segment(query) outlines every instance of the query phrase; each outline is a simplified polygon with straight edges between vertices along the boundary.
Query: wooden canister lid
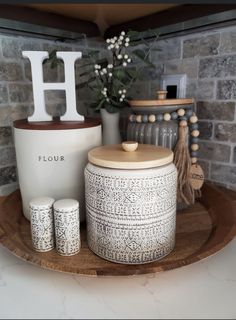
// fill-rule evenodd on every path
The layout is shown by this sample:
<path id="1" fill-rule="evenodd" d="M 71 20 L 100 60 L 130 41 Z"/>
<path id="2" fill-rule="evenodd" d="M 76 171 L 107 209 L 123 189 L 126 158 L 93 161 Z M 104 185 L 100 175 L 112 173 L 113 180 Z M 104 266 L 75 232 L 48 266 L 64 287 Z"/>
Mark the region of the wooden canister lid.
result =
<path id="1" fill-rule="evenodd" d="M 101 123 L 100 119 L 90 118 L 85 118 L 85 120 L 83 121 L 63 121 L 57 120 L 49 121 L 29 122 L 27 119 L 17 120 L 13 123 L 14 128 L 28 130 L 62 130 L 77 129 L 81 129 L 99 126 Z"/>
<path id="2" fill-rule="evenodd" d="M 129 103 L 131 107 L 142 107 L 159 106 L 167 106 L 182 105 L 186 105 L 194 103 L 194 99 L 190 98 L 184 98 L 180 99 L 172 99 L 154 100 L 130 100 Z"/>
<path id="3" fill-rule="evenodd" d="M 117 169 L 146 169 L 150 168 L 159 167 L 171 163 L 173 160 L 173 152 L 169 149 L 147 144 L 139 144 L 136 150 L 132 151 L 132 148 L 127 148 L 123 148 L 121 144 L 114 145 L 107 145 L 100 147 L 95 148 L 90 151 L 88 155 L 89 162 L 98 166 Z M 130 149 L 131 149 L 131 152 L 126 152 Z M 131 144 L 129 141 L 129 145 Z M 128 149 L 126 151 L 124 149 Z"/>

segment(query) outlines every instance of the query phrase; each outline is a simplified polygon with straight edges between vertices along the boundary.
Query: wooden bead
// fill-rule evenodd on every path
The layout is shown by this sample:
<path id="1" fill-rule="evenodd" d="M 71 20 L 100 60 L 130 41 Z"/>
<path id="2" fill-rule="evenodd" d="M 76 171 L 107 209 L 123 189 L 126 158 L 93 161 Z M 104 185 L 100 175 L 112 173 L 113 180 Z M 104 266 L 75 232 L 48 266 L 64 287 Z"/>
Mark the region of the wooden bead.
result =
<path id="1" fill-rule="evenodd" d="M 194 144 L 199 142 L 199 138 L 197 137 L 191 137 L 191 143 Z"/>
<path id="2" fill-rule="evenodd" d="M 171 118 L 171 117 L 170 113 L 165 113 L 164 115 L 164 119 L 165 121 L 169 121 Z"/>
<path id="3" fill-rule="evenodd" d="M 153 121 L 154 123 L 156 119 L 155 115 L 150 115 L 149 118 L 149 122 L 153 123 Z"/>
<path id="4" fill-rule="evenodd" d="M 193 151 L 197 151 L 199 149 L 199 145 L 197 144 L 192 144 L 191 147 L 192 152 Z"/>
<path id="5" fill-rule="evenodd" d="M 191 116 L 189 120 L 191 124 L 192 123 L 196 123 L 198 120 L 197 116 L 193 115 L 195 116 Z"/>
<path id="6" fill-rule="evenodd" d="M 197 157 L 198 156 L 198 152 L 196 151 L 191 151 L 191 158 Z"/>
<path id="7" fill-rule="evenodd" d="M 135 115 L 131 114 L 129 117 L 129 121 L 132 122 L 134 122 L 136 118 Z"/>
<path id="8" fill-rule="evenodd" d="M 179 126 L 184 127 L 188 126 L 187 125 L 187 121 L 186 120 L 182 120 L 179 122 Z"/>
<path id="9" fill-rule="evenodd" d="M 157 114 L 156 119 L 158 121 L 162 121 L 163 119 L 163 115 L 161 114 Z"/>
<path id="10" fill-rule="evenodd" d="M 197 159 L 198 158 L 194 157 L 192 158 L 191 159 L 191 163 L 193 164 L 197 163 Z"/>
<path id="11" fill-rule="evenodd" d="M 143 115 L 142 118 L 142 122 L 147 123 L 148 121 L 148 115 Z"/>
<path id="12" fill-rule="evenodd" d="M 175 120 L 179 117 L 178 116 L 177 112 L 172 112 L 171 115 L 171 119 Z"/>
<path id="13" fill-rule="evenodd" d="M 191 110 L 187 110 L 185 113 L 185 114 L 188 118 L 192 116 L 193 115 L 193 111 L 190 109 Z"/>
<path id="14" fill-rule="evenodd" d="M 141 123 L 142 121 L 142 116 L 141 115 L 137 115 L 136 118 L 136 122 Z"/>
<path id="15" fill-rule="evenodd" d="M 198 130 L 199 126 L 198 123 L 193 123 L 195 124 L 190 124 L 190 127 L 191 131 L 194 130 Z"/>
<path id="16" fill-rule="evenodd" d="M 178 110 L 177 113 L 179 116 L 184 116 L 185 112 L 185 110 L 181 108 L 181 109 Z"/>
<path id="17" fill-rule="evenodd" d="M 199 130 L 193 130 L 191 133 L 192 136 L 194 137 L 198 137 L 200 133 Z"/>

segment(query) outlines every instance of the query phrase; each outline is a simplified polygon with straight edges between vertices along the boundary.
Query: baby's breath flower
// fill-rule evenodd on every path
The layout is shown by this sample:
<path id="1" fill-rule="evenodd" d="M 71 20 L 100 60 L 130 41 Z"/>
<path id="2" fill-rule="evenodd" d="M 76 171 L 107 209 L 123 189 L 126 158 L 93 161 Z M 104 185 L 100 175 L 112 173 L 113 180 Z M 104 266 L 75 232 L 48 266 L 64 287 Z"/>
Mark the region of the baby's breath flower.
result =
<path id="1" fill-rule="evenodd" d="M 123 62 L 123 66 L 126 67 L 127 65 L 127 63 L 125 62 Z"/>
<path id="2" fill-rule="evenodd" d="M 125 44 L 125 47 L 128 47 L 129 45 L 129 43 L 127 41 Z"/>
<path id="3" fill-rule="evenodd" d="M 126 60 L 128 61 L 126 62 L 131 63 L 131 59 L 130 58 Z"/>
<path id="4" fill-rule="evenodd" d="M 108 76 L 111 77 L 112 77 L 112 73 L 109 73 Z"/>
<path id="5" fill-rule="evenodd" d="M 125 54 L 124 57 L 124 59 L 128 59 L 129 58 L 127 54 Z"/>
<path id="6" fill-rule="evenodd" d="M 125 34 L 124 30 L 123 32 L 122 30 L 121 35 L 124 36 Z"/>
<path id="7" fill-rule="evenodd" d="M 121 60 L 123 56 L 120 54 L 116 57 L 120 60 Z"/>
<path id="8" fill-rule="evenodd" d="M 106 43 L 110 43 L 110 39 L 106 39 Z"/>

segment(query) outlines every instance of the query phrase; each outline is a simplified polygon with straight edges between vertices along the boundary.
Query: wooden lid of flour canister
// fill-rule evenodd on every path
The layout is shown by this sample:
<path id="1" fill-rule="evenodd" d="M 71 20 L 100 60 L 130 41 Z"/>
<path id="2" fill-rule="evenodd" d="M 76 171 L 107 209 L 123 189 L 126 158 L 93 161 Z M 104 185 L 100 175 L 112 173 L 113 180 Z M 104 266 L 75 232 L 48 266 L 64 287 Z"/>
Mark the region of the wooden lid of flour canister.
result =
<path id="1" fill-rule="evenodd" d="M 91 150 L 88 154 L 88 158 L 89 162 L 98 166 L 117 169 L 146 169 L 155 167 L 159 167 L 171 163 L 173 160 L 173 152 L 169 149 L 152 145 L 146 144 L 139 144 L 133 141 L 126 141 L 121 144 L 111 145 L 107 145 L 95 148 Z"/>

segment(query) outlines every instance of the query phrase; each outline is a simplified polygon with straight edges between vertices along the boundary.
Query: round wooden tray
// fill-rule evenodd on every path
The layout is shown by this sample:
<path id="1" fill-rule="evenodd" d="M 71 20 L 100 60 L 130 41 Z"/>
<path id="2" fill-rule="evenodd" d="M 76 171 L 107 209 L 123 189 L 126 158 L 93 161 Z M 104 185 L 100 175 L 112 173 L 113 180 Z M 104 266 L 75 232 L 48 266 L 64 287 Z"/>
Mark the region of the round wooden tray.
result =
<path id="1" fill-rule="evenodd" d="M 142 265 L 125 265 L 117 264 L 101 259 L 90 251 L 87 246 L 85 225 L 81 229 L 82 247 L 80 252 L 76 255 L 71 257 L 62 257 L 57 254 L 55 250 L 45 253 L 41 253 L 35 252 L 32 248 L 29 222 L 24 218 L 22 213 L 20 192 L 17 191 L 6 197 L 0 202 L 0 242 L 14 254 L 19 257 L 25 260 L 38 265 L 44 268 L 65 272 L 87 275 L 108 276 L 133 275 L 153 273 L 176 268 L 190 264 L 205 258 L 215 253 L 222 248 L 236 236 L 236 220 L 235 216 L 236 206 L 236 192 L 229 191 L 206 183 L 203 188 L 203 195 L 201 201 L 192 206 L 177 213 L 177 224 L 176 245 L 174 251 L 166 257 L 156 262 Z"/>

